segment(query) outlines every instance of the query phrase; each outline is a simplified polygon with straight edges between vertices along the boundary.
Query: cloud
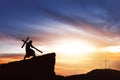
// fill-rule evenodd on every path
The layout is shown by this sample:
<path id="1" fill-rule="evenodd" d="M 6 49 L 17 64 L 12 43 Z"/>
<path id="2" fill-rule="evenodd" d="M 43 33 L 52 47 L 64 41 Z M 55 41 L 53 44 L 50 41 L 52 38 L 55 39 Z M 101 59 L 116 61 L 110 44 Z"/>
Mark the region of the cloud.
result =
<path id="1" fill-rule="evenodd" d="M 24 56 L 23 54 L 2 54 L 1 52 L 0 57 L 0 64 L 6 63 L 14 61 L 22 60 Z"/>
<path id="2" fill-rule="evenodd" d="M 55 38 L 55 36 L 60 35 L 62 35 L 62 31 L 63 32 L 67 33 L 69 32 L 64 29 L 66 28 L 51 27 L 52 25 L 54 26 L 58 26 L 54 23 L 61 23 L 65 25 L 69 25 L 73 27 L 74 29 L 78 29 L 79 30 L 79 34 L 80 36 L 82 35 L 88 39 L 89 38 L 90 40 L 99 41 L 104 44 L 108 45 L 115 44 L 112 42 L 116 41 L 117 42 L 120 40 L 119 35 L 119 23 L 118 25 L 119 20 L 118 13 L 119 13 L 118 8 L 119 5 L 114 5 L 111 4 L 112 2 L 117 3 L 116 1 L 106 0 L 108 1 L 102 1 L 104 0 L 98 1 L 94 0 L 90 1 L 83 1 L 85 0 L 79 1 L 78 0 L 72 1 L 59 1 L 59 3 L 60 4 L 51 6 L 51 5 L 57 1 L 52 1 L 53 3 L 47 3 L 46 4 L 47 0 L 40 3 L 37 3 L 40 1 L 34 1 L 30 0 L 32 1 L 20 1 L 20 3 L 19 5 L 15 5 L 19 3 L 15 1 L 15 3 L 17 3 L 12 6 L 13 3 L 6 3 L 10 5 L 12 12 L 16 11 L 17 17 L 9 18 L 9 17 L 14 15 L 10 13 L 7 13 L 10 15 L 2 18 L 5 18 L 1 24 L 0 23 L 1 28 L 0 32 L 5 35 L 10 36 L 18 40 L 24 39 L 25 38 L 29 36 L 33 38 L 32 39 L 43 41 L 46 39 Z M 56 32 L 56 29 L 59 31 L 61 31 L 61 34 L 59 33 Z M 117 19 L 113 20 L 115 15 L 117 16 Z M 16 10 L 15 6 L 21 10 L 18 10 L 20 11 Z M 17 16 L 24 16 L 22 18 L 18 17 Z M 114 6 L 111 9 L 110 5 Z M 20 5 L 23 5 L 21 8 Z M 43 30 L 43 28 L 45 29 L 47 30 Z M 104 4 L 103 5 L 103 6 L 100 5 Z M 68 5 L 68 7 L 65 6 Z M 7 12 L 6 8 L 5 9 Z M 84 31 L 84 35 L 83 33 Z"/>
<path id="3" fill-rule="evenodd" d="M 23 56 L 23 54 L 12 54 L 8 53 L 10 54 L 0 54 L 0 58 L 14 58 L 12 59 L 17 58 Z"/>

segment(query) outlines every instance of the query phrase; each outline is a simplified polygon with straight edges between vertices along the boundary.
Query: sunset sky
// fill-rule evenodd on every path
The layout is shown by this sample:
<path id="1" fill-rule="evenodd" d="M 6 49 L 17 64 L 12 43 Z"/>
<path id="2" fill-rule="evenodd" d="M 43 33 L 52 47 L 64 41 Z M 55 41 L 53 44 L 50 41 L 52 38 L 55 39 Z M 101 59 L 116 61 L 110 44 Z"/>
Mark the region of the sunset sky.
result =
<path id="1" fill-rule="evenodd" d="M 80 74 L 85 73 L 93 69 L 100 68 L 105 68 L 105 60 L 109 61 L 107 67 L 110 68 L 120 70 L 120 1 L 118 0 L 0 0 L 0 64 L 18 60 L 22 60 L 25 54 L 25 48 L 21 48 L 21 47 L 23 43 L 21 40 L 25 39 L 29 36 L 32 41 L 33 39 L 33 45 L 44 52 L 44 54 L 52 52 L 56 52 L 56 64 L 55 68 L 56 74 L 63 75 L 69 75 Z M 41 53 L 40 53 L 35 50 L 35 51 L 37 55 L 41 55 Z"/>

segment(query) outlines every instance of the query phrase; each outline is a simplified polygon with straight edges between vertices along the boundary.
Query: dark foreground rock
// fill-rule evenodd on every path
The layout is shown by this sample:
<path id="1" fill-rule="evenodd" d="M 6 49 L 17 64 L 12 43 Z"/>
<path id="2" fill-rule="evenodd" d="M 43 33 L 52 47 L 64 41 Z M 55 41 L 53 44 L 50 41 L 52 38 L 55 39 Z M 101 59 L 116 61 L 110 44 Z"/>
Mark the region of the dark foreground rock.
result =
<path id="1" fill-rule="evenodd" d="M 55 53 L 49 53 L 47 54 L 42 56 L 38 56 L 35 58 L 30 59 L 28 60 L 24 60 L 13 62 L 7 63 L 9 64 L 4 64 L 0 65 L 0 80 L 54 80 L 55 76 L 54 68 L 55 64 L 55 55 L 56 57 Z"/>
<path id="2" fill-rule="evenodd" d="M 0 65 L 0 80 L 120 80 L 120 71 L 111 69 L 96 69 L 89 72 L 85 74 L 78 75 L 66 76 L 66 77 L 59 75 L 55 75 L 54 68 L 55 70 L 55 58 L 56 54 L 54 53 L 50 53 L 40 56 L 38 56 L 35 58 L 30 59 L 26 60 L 24 60 L 12 62 L 5 64 Z"/>

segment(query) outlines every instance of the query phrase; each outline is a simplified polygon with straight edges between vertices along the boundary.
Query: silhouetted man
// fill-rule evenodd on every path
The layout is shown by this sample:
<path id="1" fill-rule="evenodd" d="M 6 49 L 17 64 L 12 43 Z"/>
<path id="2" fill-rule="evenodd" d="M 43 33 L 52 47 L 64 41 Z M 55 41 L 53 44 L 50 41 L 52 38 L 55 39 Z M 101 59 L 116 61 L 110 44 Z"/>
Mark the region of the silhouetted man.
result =
<path id="1" fill-rule="evenodd" d="M 28 41 L 30 42 L 26 42 L 26 56 L 25 54 L 24 59 L 25 61 L 26 57 L 30 58 L 28 57 L 33 56 L 33 59 L 35 57 L 35 53 L 33 49 L 31 49 L 31 47 L 34 48 L 32 45 L 32 40 Z"/>

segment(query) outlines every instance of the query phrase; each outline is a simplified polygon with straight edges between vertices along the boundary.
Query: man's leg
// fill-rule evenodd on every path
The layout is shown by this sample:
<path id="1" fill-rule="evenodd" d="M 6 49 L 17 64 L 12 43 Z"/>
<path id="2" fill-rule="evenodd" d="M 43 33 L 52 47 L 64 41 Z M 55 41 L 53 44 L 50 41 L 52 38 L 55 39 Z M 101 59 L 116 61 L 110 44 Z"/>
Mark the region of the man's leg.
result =
<path id="1" fill-rule="evenodd" d="M 25 60 L 26 59 L 26 55 L 25 55 L 23 60 Z"/>

